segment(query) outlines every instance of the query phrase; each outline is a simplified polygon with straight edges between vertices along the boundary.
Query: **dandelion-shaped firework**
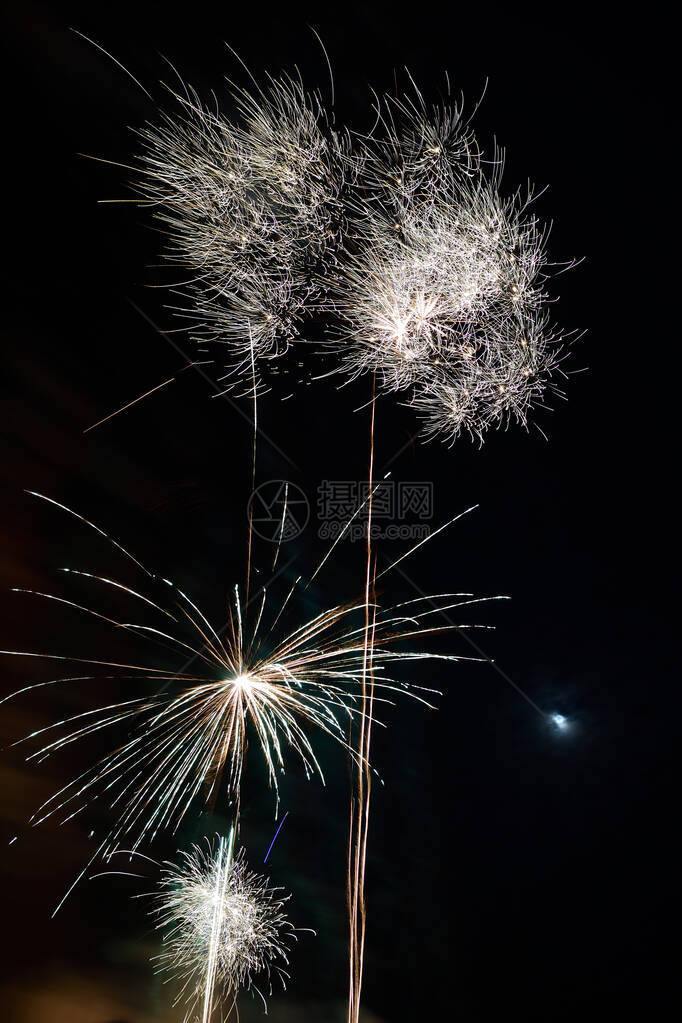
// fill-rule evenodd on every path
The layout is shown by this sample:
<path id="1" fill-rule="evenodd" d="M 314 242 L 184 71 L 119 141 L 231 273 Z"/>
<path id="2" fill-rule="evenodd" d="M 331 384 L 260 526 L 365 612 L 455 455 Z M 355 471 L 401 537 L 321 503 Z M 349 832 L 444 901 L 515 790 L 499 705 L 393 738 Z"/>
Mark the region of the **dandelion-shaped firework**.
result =
<path id="1" fill-rule="evenodd" d="M 424 434 L 452 441 L 464 431 L 479 438 L 490 428 L 516 420 L 526 425 L 529 411 L 549 393 L 562 394 L 554 382 L 562 359 L 562 338 L 546 317 L 548 267 L 544 231 L 532 211 L 533 192 L 501 195 L 501 157 L 496 153 L 487 171 L 470 125 L 457 104 L 428 108 L 418 91 L 404 98 L 389 97 L 379 105 L 376 127 L 368 136 L 339 136 L 317 95 L 306 92 L 299 79 L 284 76 L 233 96 L 236 116 L 230 120 L 204 105 L 191 89 L 175 97 L 180 109 L 141 131 L 144 146 L 139 194 L 155 211 L 169 237 L 169 259 L 183 270 L 185 304 L 176 311 L 191 319 L 194 338 L 224 348 L 227 371 L 221 382 L 246 394 L 261 383 L 263 365 L 285 353 L 314 317 L 332 340 L 322 350 L 336 349 L 337 370 L 349 380 L 368 372 L 376 377 L 376 394 L 401 392 L 424 420 Z"/>
<path id="2" fill-rule="evenodd" d="M 142 130 L 143 148 L 138 193 L 154 210 L 169 238 L 168 258 L 183 272 L 181 315 L 192 320 L 191 332 L 197 341 L 216 344 L 224 352 L 226 388 L 251 389 L 254 366 L 259 375 L 264 362 L 283 354 L 300 333 L 301 322 L 318 307 L 327 273 L 323 269 L 327 255 L 336 248 L 343 218 L 343 144 L 331 126 L 318 96 L 306 92 L 299 80 L 287 76 L 271 79 L 254 93 L 238 89 L 233 96 L 237 116 L 231 120 L 203 105 L 192 89 L 175 96 L 179 110 Z"/>
<path id="3" fill-rule="evenodd" d="M 180 985 L 176 1003 L 183 1002 L 187 1005 L 185 1020 L 209 1023 L 215 1009 L 222 1004 L 233 1004 L 239 990 L 251 990 L 265 1000 L 265 995 L 271 992 L 273 975 L 284 985 L 287 977 L 288 953 L 296 932 L 284 912 L 286 900 L 280 889 L 272 888 L 268 879 L 249 871 L 242 852 L 235 856 L 235 833 L 233 828 L 229 836 L 201 846 L 195 844 L 190 851 L 183 853 L 179 864 L 166 863 L 152 910 L 158 926 L 164 932 L 162 953 L 157 957 L 158 969 Z"/>
<path id="4" fill-rule="evenodd" d="M 547 276 L 544 233 L 530 210 L 532 195 L 500 197 L 500 160 L 488 176 L 483 172 L 479 151 L 459 109 L 427 111 L 420 97 L 414 102 L 386 100 L 377 135 L 363 142 L 356 207 L 351 226 L 352 242 L 335 281 L 336 309 L 340 315 L 338 352 L 341 372 L 351 379 L 370 372 L 375 376 L 377 393 L 403 392 L 425 421 L 425 436 L 439 435 L 450 442 L 465 431 L 480 438 L 487 429 L 517 419 L 525 424 L 529 410 L 552 385 L 551 375 L 560 362 L 561 340 L 550 328 L 542 311 Z"/>

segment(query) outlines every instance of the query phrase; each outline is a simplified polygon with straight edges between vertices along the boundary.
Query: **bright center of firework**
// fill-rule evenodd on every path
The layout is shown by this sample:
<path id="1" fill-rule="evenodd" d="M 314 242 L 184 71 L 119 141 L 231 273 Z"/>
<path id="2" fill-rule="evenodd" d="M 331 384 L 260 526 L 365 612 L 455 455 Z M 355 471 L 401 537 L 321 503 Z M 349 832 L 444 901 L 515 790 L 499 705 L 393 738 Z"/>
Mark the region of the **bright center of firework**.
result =
<path id="1" fill-rule="evenodd" d="M 231 682 L 235 687 L 243 691 L 249 691 L 253 686 L 253 678 L 247 673 L 236 676 Z"/>

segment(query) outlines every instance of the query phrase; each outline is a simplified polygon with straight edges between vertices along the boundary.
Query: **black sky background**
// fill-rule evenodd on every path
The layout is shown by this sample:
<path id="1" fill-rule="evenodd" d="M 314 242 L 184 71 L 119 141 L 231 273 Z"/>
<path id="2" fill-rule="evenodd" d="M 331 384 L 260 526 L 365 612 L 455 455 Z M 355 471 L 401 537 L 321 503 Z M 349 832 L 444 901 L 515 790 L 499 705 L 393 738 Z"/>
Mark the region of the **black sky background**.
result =
<path id="1" fill-rule="evenodd" d="M 97 200 L 127 198 L 127 171 L 76 154 L 127 163 L 135 149 L 134 129 L 156 109 L 112 62 L 68 30 L 74 26 L 103 45 L 156 95 L 171 75 L 162 54 L 204 95 L 214 88 L 229 111 L 222 75 L 245 79 L 223 43 L 232 44 L 256 74 L 299 65 L 310 87 L 329 88 L 325 62 L 308 24 L 321 32 L 334 68 L 338 119 L 360 130 L 371 125 L 369 87 L 386 90 L 403 64 L 434 99 L 446 72 L 472 106 L 489 83 L 474 124 L 488 150 L 494 138 L 507 150 L 506 187 L 550 184 L 537 209 L 552 222 L 551 253 L 557 261 L 586 257 L 580 268 L 555 280 L 556 317 L 566 329 L 588 330 L 572 357 L 567 403 L 537 417 L 550 442 L 533 429 L 492 435 L 480 451 L 464 440 L 451 449 L 409 441 L 418 427 L 409 410 L 383 400 L 377 410 L 377 461 L 398 479 L 434 481 L 436 521 L 476 503 L 480 508 L 416 557 L 395 584 L 396 598 L 449 589 L 514 597 L 477 610 L 475 620 L 497 627 L 477 640 L 542 712 L 566 714 L 571 729 L 561 734 L 489 664 L 433 669 L 428 681 L 444 692 L 438 713 L 397 707 L 374 749 L 385 784 L 375 795 L 368 888 L 370 913 L 365 998 L 370 1020 L 392 1023 L 458 1017 L 468 1020 L 615 1019 L 644 995 L 650 1019 L 665 980 L 675 887 L 669 823 L 677 802 L 671 763 L 677 733 L 673 605 L 665 594 L 672 572 L 668 522 L 676 459 L 666 451 L 667 357 L 675 332 L 659 325 L 650 310 L 664 303 L 653 236 L 666 175 L 657 175 L 650 120 L 659 113 L 665 30 L 653 9 L 634 23 L 595 6 L 549 9 L 455 5 L 287 7 L 120 3 L 96 12 L 89 4 L 26 4 L 9 11 L 4 220 L 12 254 L 3 310 L 1 647 L 99 654 L 110 640 L 74 617 L 7 591 L 12 586 L 53 587 L 59 565 L 114 572 L 113 554 L 64 517 L 23 495 L 24 487 L 45 492 L 101 524 L 221 620 L 228 591 L 243 575 L 249 476 L 250 424 L 194 371 L 108 424 L 84 435 L 85 427 L 182 368 L 186 359 L 158 331 L 176 326 L 164 303 L 157 236 L 144 209 Z M 49 912 L 87 857 L 90 818 L 64 828 L 27 831 L 21 826 L 37 804 L 88 759 L 85 749 L 27 768 L 15 750 L 2 753 L 3 834 L 21 839 L 2 853 L 7 1019 L 21 1023 L 145 1023 L 181 1019 L 147 963 L 157 944 L 130 881 L 109 879 L 83 884 L 54 922 Z M 293 893 L 292 916 L 319 936 L 303 936 L 293 960 L 290 990 L 271 1004 L 273 1022 L 331 1023 L 339 1018 L 345 990 L 344 853 L 347 777 L 333 749 L 322 748 L 328 788 L 288 775 L 281 793 L 289 818 L 267 867 Z M 294 465 L 262 439 L 257 475 L 296 482 L 313 502 L 321 479 L 363 479 L 367 455 L 367 412 L 352 412 L 368 396 L 364 384 L 338 392 L 329 380 L 302 387 L 293 401 L 261 400 L 259 422 Z M 93 705 L 76 692 L 4 706 L 0 744 L 50 721 L 60 709 Z M 357 593 L 362 579 L 362 549 L 351 544 L 310 591 L 308 611 Z M 243 837 L 253 863 L 263 858 L 276 825 L 254 754 Z M 311 571 L 323 549 L 313 526 L 284 550 L 288 566 L 279 583 Z M 16 659 L 2 662 L 2 693 L 49 674 Z M 221 825 L 200 817 L 156 849 L 163 856 Z M 190 356 L 192 343 L 179 333 L 173 340 Z M 259 1016 L 246 998 L 243 1019 Z M 256 552 L 265 575 L 269 551 Z"/>

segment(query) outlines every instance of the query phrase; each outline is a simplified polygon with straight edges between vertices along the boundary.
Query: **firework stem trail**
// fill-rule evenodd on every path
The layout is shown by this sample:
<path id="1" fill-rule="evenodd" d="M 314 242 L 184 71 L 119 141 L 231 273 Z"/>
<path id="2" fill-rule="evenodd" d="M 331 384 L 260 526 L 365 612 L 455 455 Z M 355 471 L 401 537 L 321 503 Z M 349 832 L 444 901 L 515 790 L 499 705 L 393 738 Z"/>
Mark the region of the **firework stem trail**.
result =
<path id="1" fill-rule="evenodd" d="M 372 562 L 373 558 L 371 537 L 372 529 L 375 421 L 376 399 L 376 374 L 373 374 L 370 422 L 370 449 L 368 473 L 368 495 L 365 595 L 364 604 L 365 619 L 363 641 L 361 690 L 362 708 L 360 728 L 359 759 L 355 767 L 355 778 L 351 801 L 351 823 L 349 839 L 349 871 L 350 977 L 348 1023 L 358 1023 L 359 1019 L 366 925 L 366 910 L 364 889 L 371 789 L 371 768 L 369 762 L 374 695 L 373 654 L 376 619 L 376 603 L 374 598 Z"/>
<path id="2" fill-rule="evenodd" d="M 253 505 L 256 475 L 257 435 L 258 430 L 257 423 L 257 389 L 255 371 L 254 349 L 252 332 L 249 328 L 251 370 L 252 374 L 253 402 L 253 432 L 252 451 L 251 492 L 248 507 L 249 520 L 248 525 L 248 541 L 247 564 L 245 592 L 245 606 L 248 606 L 249 600 L 253 540 Z"/>
<path id="3" fill-rule="evenodd" d="M 227 841 L 221 836 L 218 852 L 218 867 L 216 871 L 215 898 L 208 957 L 202 1016 L 202 1023 L 210 1023 L 213 1009 L 213 999 L 216 981 L 218 944 L 220 937 L 224 908 L 226 888 L 230 874 L 233 859 L 235 835 L 235 824 Z"/>

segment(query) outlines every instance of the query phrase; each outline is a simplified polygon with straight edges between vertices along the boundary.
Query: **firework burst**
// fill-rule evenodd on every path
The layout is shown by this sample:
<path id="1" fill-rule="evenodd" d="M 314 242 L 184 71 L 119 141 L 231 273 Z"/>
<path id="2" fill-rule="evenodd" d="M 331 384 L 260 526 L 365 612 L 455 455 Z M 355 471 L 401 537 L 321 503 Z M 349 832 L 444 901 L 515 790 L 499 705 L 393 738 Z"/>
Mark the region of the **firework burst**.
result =
<path id="1" fill-rule="evenodd" d="M 429 107 L 414 84 L 407 94 L 378 101 L 375 128 L 367 135 L 339 134 L 318 95 L 305 90 L 299 78 L 283 76 L 233 92 L 233 119 L 205 106 L 191 88 L 174 95 L 179 110 L 142 129 L 143 150 L 137 190 L 142 203 L 151 206 L 169 238 L 168 258 L 186 274 L 178 314 L 190 320 L 192 337 L 226 352 L 223 386 L 247 393 L 262 386 L 263 368 L 307 335 L 305 323 L 324 327 L 326 339 L 317 349 L 336 358 L 333 370 L 348 379 L 375 373 L 377 395 L 400 392 L 424 420 L 424 435 L 451 442 L 464 432 L 481 439 L 487 430 L 516 420 L 526 426 L 530 410 L 551 395 L 563 396 L 555 382 L 561 371 L 564 337 L 548 322 L 546 232 L 532 211 L 533 193 L 501 195 L 502 155 L 496 151 L 487 165 L 460 102 Z"/>
<path id="2" fill-rule="evenodd" d="M 299 335 L 301 322 L 319 305 L 326 274 L 319 269 L 337 245 L 344 214 L 341 199 L 344 183 L 344 143 L 333 129 L 318 96 L 306 92 L 298 79 L 283 75 L 250 92 L 241 88 L 234 92 L 235 117 L 232 121 L 205 106 L 190 88 L 174 95 L 179 111 L 142 130 L 143 152 L 137 190 L 142 203 L 151 206 L 169 239 L 168 257 L 186 276 L 179 290 L 184 300 L 177 312 L 191 321 L 191 334 L 198 342 L 218 345 L 225 352 L 225 387 L 245 387 L 242 378 L 246 372 L 251 388 L 251 370 L 284 353 Z"/>
<path id="3" fill-rule="evenodd" d="M 283 603 L 269 613 L 266 589 L 253 597 L 253 613 L 247 616 L 236 588 L 226 625 L 218 630 L 191 599 L 169 581 L 155 576 L 101 529 L 63 505 L 57 505 L 113 543 L 120 554 L 144 574 L 148 587 L 162 588 L 174 598 L 166 603 L 115 579 L 70 569 L 70 579 L 126 596 L 161 619 L 155 624 L 120 619 L 77 600 L 50 593 L 25 591 L 174 651 L 183 663 L 179 670 L 66 655 L 4 651 L 16 655 L 89 665 L 92 674 L 64 677 L 24 687 L 22 693 L 46 685 L 105 678 L 133 688 L 131 698 L 68 718 L 23 738 L 38 745 L 27 759 L 42 760 L 73 743 L 114 726 L 127 726 L 129 737 L 47 800 L 30 819 L 34 827 L 49 818 L 65 823 L 97 799 L 118 812 L 115 822 L 97 852 L 106 857 L 118 849 L 124 836 L 133 851 L 165 828 L 175 828 L 198 796 L 211 805 L 222 791 L 237 808 L 249 734 L 253 735 L 265 761 L 273 790 L 277 791 L 279 774 L 284 770 L 287 750 L 301 761 L 306 774 L 323 776 L 310 732 L 323 733 L 340 744 L 358 762 L 366 758 L 348 742 L 348 730 L 352 720 L 367 721 L 368 711 L 362 697 L 368 678 L 365 626 L 366 600 L 331 607 L 292 628 L 280 627 L 299 581 L 289 591 Z M 369 675 L 379 705 L 403 693 L 427 703 L 420 687 L 392 677 L 387 670 L 393 664 L 409 665 L 425 659 L 466 660 L 456 655 L 402 649 L 403 642 L 454 630 L 453 624 L 434 624 L 434 614 L 475 602 L 469 595 L 440 594 L 385 608 L 373 606 L 373 655 Z M 157 691 L 149 697 L 139 689 L 153 685 Z"/>
<path id="4" fill-rule="evenodd" d="M 548 276 L 544 231 L 531 211 L 532 195 L 500 195 L 501 159 L 496 156 L 490 172 L 484 173 L 478 147 L 458 108 L 428 111 L 418 93 L 414 103 L 386 99 L 378 117 L 377 138 L 363 139 L 349 249 L 333 282 L 334 307 L 342 322 L 337 326 L 339 369 L 350 380 L 367 373 L 375 375 L 377 393 L 405 392 L 406 399 L 425 419 L 425 435 L 452 441 L 464 431 L 481 439 L 486 430 L 514 419 L 526 424 L 528 412 L 549 389 L 558 392 L 551 379 L 561 360 L 561 338 L 549 325 L 543 310 Z"/>
<path id="5" fill-rule="evenodd" d="M 228 838 L 193 846 L 190 852 L 183 853 L 179 864 L 165 864 L 152 912 L 158 926 L 164 933 L 162 953 L 157 958 L 158 969 L 180 985 L 176 1002 L 187 1003 L 185 1023 L 191 1020 L 208 1023 L 216 1006 L 222 1003 L 233 1004 L 239 990 L 251 990 L 265 1000 L 265 994 L 271 993 L 273 975 L 284 985 L 287 978 L 288 953 L 296 932 L 283 911 L 287 900 L 280 889 L 272 888 L 268 879 L 252 872 L 247 867 L 243 851 L 235 856 L 235 828 Z"/>

